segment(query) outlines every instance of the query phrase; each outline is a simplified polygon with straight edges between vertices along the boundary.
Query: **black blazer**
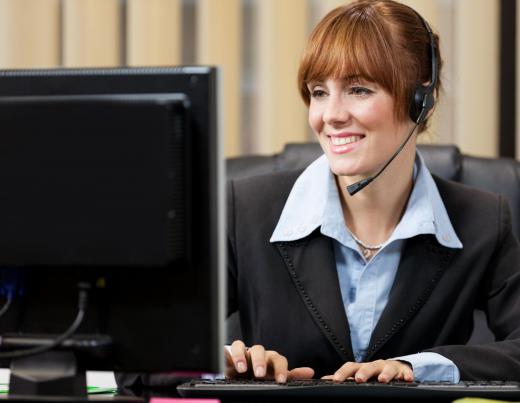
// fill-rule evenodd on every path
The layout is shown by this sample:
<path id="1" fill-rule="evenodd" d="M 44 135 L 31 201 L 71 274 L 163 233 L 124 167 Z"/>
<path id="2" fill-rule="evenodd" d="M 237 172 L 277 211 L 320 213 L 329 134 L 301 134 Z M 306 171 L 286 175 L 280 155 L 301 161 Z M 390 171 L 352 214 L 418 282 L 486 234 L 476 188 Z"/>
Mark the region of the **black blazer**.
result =
<path id="1" fill-rule="evenodd" d="M 366 360 L 384 359 L 425 351 L 436 352 L 452 360 L 459 368 L 462 379 L 497 379 L 520 380 L 520 245 L 512 233 L 509 207 L 504 197 L 434 178 L 455 230 L 464 246 L 461 250 L 442 247 L 433 235 L 416 236 L 406 242 L 388 303 L 371 337 Z M 354 361 L 350 340 L 349 327 L 340 292 L 331 239 L 320 234 L 319 229 L 300 241 L 269 243 L 270 239 L 291 189 L 300 171 L 230 181 L 228 188 L 228 235 L 229 299 L 228 314 L 239 310 L 244 343 L 248 345 L 261 344 L 286 356 L 290 367 L 309 366 L 316 370 L 315 377 L 334 373 L 345 361 Z M 486 345 L 465 345 L 473 329 L 473 312 L 475 308 L 483 309 L 497 341 Z"/>

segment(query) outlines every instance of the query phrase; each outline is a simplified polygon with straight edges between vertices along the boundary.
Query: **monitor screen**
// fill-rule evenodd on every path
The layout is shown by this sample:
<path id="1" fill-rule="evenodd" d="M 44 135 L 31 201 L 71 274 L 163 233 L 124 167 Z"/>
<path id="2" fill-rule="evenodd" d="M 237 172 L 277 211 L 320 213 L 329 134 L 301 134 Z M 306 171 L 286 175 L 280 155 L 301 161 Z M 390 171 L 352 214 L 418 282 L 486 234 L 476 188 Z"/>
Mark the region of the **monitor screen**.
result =
<path id="1" fill-rule="evenodd" d="M 184 67 L 180 68 L 19 70 L 0 71 L 0 335 L 4 343 L 0 346 L 0 360 L 6 366 L 17 360 L 16 355 L 50 345 L 76 321 L 82 296 L 88 296 L 81 321 L 54 350 L 73 351 L 81 368 L 147 372 L 180 371 L 218 372 L 222 369 L 223 321 L 224 315 L 223 176 L 217 118 L 217 76 L 215 68 Z"/>

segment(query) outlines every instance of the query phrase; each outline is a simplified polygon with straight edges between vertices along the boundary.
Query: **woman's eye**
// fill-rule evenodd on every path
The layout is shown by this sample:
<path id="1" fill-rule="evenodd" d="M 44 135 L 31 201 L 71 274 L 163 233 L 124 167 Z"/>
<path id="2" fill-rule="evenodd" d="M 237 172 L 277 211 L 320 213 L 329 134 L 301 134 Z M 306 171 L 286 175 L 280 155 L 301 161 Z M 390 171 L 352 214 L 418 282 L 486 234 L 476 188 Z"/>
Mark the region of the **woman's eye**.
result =
<path id="1" fill-rule="evenodd" d="M 372 94 L 372 92 L 370 89 L 363 87 L 351 87 L 350 89 L 350 93 L 356 96 L 364 96 Z"/>
<path id="2" fill-rule="evenodd" d="M 312 90 L 311 95 L 312 98 L 321 98 L 325 96 L 326 95 L 325 91 L 318 89 L 314 89 L 316 90 Z"/>

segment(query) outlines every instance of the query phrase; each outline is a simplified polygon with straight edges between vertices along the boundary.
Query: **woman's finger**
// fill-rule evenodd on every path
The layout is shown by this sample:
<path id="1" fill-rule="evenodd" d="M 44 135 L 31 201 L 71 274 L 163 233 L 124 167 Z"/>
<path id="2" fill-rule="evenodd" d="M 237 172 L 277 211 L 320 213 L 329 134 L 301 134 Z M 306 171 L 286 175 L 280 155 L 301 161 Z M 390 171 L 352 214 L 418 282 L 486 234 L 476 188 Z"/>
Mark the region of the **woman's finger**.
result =
<path id="1" fill-rule="evenodd" d="M 268 365 L 271 370 L 273 378 L 279 383 L 284 383 L 287 381 L 288 373 L 288 362 L 286 358 L 278 353 L 274 351 L 268 351 L 267 354 Z"/>
<path id="2" fill-rule="evenodd" d="M 297 367 L 299 368 L 294 368 L 288 372 L 287 379 L 293 380 L 296 379 L 311 379 L 314 375 L 314 371 L 312 368 L 308 367 Z"/>
<path id="3" fill-rule="evenodd" d="M 402 374 L 401 368 L 396 364 L 400 364 L 394 361 L 395 362 L 388 361 L 379 374 L 377 378 L 379 382 L 386 383 L 388 383 L 394 379 L 399 378 L 400 374 Z"/>
<path id="4" fill-rule="evenodd" d="M 377 377 L 382 371 L 386 364 L 386 360 L 377 360 L 370 362 L 361 364 L 359 368 L 356 372 L 354 376 L 355 381 L 359 383 L 365 382 L 373 377 Z"/>
<path id="5" fill-rule="evenodd" d="M 231 349 L 230 353 L 233 364 L 237 372 L 241 374 L 246 372 L 248 369 L 246 355 L 246 347 L 244 343 L 240 340 L 235 340 L 231 345 Z"/>
<path id="6" fill-rule="evenodd" d="M 347 362 L 335 372 L 332 378 L 335 381 L 341 382 L 344 381 L 355 374 L 362 364 L 355 362 Z"/>
<path id="7" fill-rule="evenodd" d="M 262 378 L 266 376 L 267 368 L 267 364 L 265 348 L 260 345 L 256 345 L 250 348 L 249 348 L 247 352 L 249 355 L 250 360 L 252 369 L 255 377 Z"/>

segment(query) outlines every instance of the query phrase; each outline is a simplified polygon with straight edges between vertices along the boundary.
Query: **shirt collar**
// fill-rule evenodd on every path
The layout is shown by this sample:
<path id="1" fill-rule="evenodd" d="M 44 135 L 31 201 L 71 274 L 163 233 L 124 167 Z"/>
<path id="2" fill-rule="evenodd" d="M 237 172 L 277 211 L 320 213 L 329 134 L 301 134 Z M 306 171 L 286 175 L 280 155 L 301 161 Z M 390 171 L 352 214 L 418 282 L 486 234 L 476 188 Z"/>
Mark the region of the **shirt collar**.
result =
<path id="1" fill-rule="evenodd" d="M 335 239 L 345 245 L 355 248 L 356 246 L 344 223 L 339 195 L 333 174 L 330 170 L 326 156 L 322 155 L 304 170 L 293 186 L 276 227 L 271 237 L 270 242 L 299 240 L 307 236 L 317 228 L 321 226 L 321 232 Z M 435 183 L 419 152 L 417 151 L 414 170 L 414 186 L 407 205 L 404 215 L 386 244 L 398 239 L 407 239 L 420 234 L 433 234 L 441 245 L 452 248 L 462 248 L 462 244 L 454 230 Z"/>
<path id="2" fill-rule="evenodd" d="M 276 227 L 271 237 L 270 242 L 286 241 L 293 241 L 306 237 L 322 224 L 322 216 L 326 206 L 328 186 L 326 182 L 329 176 L 332 176 L 326 157 L 323 155 L 309 165 L 297 179 L 292 188 Z M 339 196 L 336 197 L 339 203 Z"/>
<path id="3" fill-rule="evenodd" d="M 417 150 L 414 169 L 415 173 L 414 185 L 404 215 L 391 236 L 390 240 L 399 239 L 407 239 L 420 234 L 434 234 L 438 242 L 445 247 L 454 248 L 462 248 L 463 246 L 456 233 L 452 225 L 444 204 L 431 174 L 427 167 L 421 154 Z"/>

